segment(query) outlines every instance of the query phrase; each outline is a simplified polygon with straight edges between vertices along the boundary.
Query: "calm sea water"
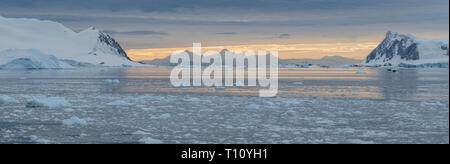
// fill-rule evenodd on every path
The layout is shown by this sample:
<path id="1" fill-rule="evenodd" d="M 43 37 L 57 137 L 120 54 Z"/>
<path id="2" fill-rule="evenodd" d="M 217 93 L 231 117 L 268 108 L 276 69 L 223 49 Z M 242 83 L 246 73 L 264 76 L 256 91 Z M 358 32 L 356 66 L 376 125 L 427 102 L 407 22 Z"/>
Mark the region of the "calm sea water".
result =
<path id="1" fill-rule="evenodd" d="M 364 68 L 341 68 L 281 69 L 279 73 L 279 92 L 277 98 L 258 98 L 259 87 L 229 87 L 223 90 L 209 87 L 191 87 L 175 88 L 169 82 L 170 69 L 166 68 L 82 68 L 70 70 L 36 70 L 16 71 L 0 70 L 0 95 L 5 95 L 15 98 L 17 102 L 0 105 L 0 143 L 146 143 L 157 140 L 163 143 L 448 143 L 449 75 L 448 69 L 402 69 L 395 73 L 389 72 L 384 69 Z M 72 105 L 53 107 L 26 108 L 26 104 L 35 98 L 44 96 L 63 98 Z M 75 116 L 87 124 L 66 125 L 64 122 Z M 110 84 L 107 80 L 120 80 L 119 84 Z"/>

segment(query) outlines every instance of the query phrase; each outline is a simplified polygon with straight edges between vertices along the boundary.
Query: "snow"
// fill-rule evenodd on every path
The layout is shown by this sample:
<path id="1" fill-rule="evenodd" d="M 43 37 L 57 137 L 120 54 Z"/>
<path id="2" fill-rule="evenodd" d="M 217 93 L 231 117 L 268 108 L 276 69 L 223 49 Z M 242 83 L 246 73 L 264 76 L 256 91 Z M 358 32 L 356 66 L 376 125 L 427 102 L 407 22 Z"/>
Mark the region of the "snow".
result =
<path id="1" fill-rule="evenodd" d="M 122 100 L 119 100 L 115 101 L 112 102 L 106 104 L 108 105 L 115 106 L 127 106 L 131 105 L 131 104 Z"/>
<path id="2" fill-rule="evenodd" d="M 74 116 L 69 119 L 63 120 L 62 123 L 67 126 L 84 126 L 88 125 L 88 121 L 87 123 L 86 119 L 82 119 L 75 116 Z"/>
<path id="3" fill-rule="evenodd" d="M 36 49 L 8 49 L 0 52 L 0 69 L 61 69 L 74 68 L 66 63 L 61 61 L 53 55 L 46 54 Z"/>
<path id="4" fill-rule="evenodd" d="M 141 139 L 138 141 L 144 144 L 163 144 L 163 141 L 156 139 L 154 139 L 150 137 L 146 137 L 146 138 Z"/>
<path id="5" fill-rule="evenodd" d="M 430 39 L 417 37 L 411 34 L 404 35 L 394 32 L 389 31 L 386 36 L 385 40 L 373 51 L 376 52 L 376 58 L 371 60 L 368 63 L 366 59 L 366 61 L 362 63 L 362 65 L 369 66 L 382 66 L 389 63 L 393 66 L 405 65 L 409 65 L 426 66 L 432 64 L 440 63 L 448 66 L 449 60 L 448 52 L 449 44 L 449 39 L 447 38 Z M 418 60 L 412 60 L 402 59 L 399 54 L 399 46 L 406 48 L 414 44 L 417 44 Z M 395 56 L 392 59 L 386 58 L 386 53 L 391 53 Z M 398 45 L 398 41 L 402 43 L 402 45 Z M 444 46 L 447 50 L 443 49 Z"/>
<path id="6" fill-rule="evenodd" d="M 19 71 L 0 70 L 0 93 L 18 99 L 19 103 L 0 105 L 0 143 L 27 143 L 36 141 L 30 140 L 25 136 L 36 135 L 40 139 L 46 139 L 54 143 L 136 143 L 148 137 L 162 141 L 166 144 L 190 144 L 201 143 L 222 144 L 333 143 L 374 143 L 378 144 L 407 143 L 448 143 L 448 69 L 401 69 L 398 74 L 393 74 L 385 69 L 368 68 L 364 69 L 357 68 L 345 69 L 321 69 L 291 72 L 289 76 L 280 76 L 280 87 L 279 96 L 272 98 L 261 98 L 248 92 L 258 92 L 252 88 L 234 88 L 221 92 L 214 92 L 214 86 L 206 91 L 201 88 L 185 87 L 184 93 L 177 88 L 170 87 L 168 79 L 163 84 L 160 78 L 135 78 L 136 72 L 143 77 L 155 74 L 160 69 L 154 68 L 133 68 L 134 72 L 112 76 L 107 72 L 102 75 L 100 68 L 77 68 L 73 70 L 47 70 Z M 74 106 L 45 110 L 31 110 L 25 107 L 26 100 L 40 95 L 51 96 L 62 96 Z M 132 82 L 118 92 L 116 86 L 103 85 L 105 78 Z M 74 116 L 87 122 L 88 126 L 71 126 L 61 122 Z M 105 104 L 116 101 L 128 102 L 131 106 L 111 106 Z M 244 110 L 249 104 L 259 105 L 259 110 Z M 310 71 L 320 74 L 320 78 L 307 77 Z M 296 81 L 304 82 L 301 88 L 291 84 Z M 114 73 L 127 68 L 109 68 Z M 64 72 L 59 77 L 47 72 Z M 364 75 L 354 74 L 358 71 L 366 71 Z M 26 82 L 18 77 L 29 77 Z M 74 112 L 64 112 L 71 107 Z M 371 77 L 364 80 L 358 77 Z M 335 97 L 337 93 L 345 96 Z M 402 75 L 399 79 L 393 75 Z M 159 117 L 168 119 L 151 119 Z M 357 97 L 350 96 L 358 93 Z M 141 73 L 148 70 L 147 74 Z"/>
<path id="7" fill-rule="evenodd" d="M 291 84 L 296 85 L 303 85 L 303 83 L 301 82 L 294 82 Z"/>
<path id="8" fill-rule="evenodd" d="M 104 33 L 94 28 L 89 28 L 78 33 L 57 22 L 33 19 L 9 18 L 0 17 L 0 52 L 9 49 L 36 49 L 46 54 L 51 54 L 62 60 L 69 60 L 81 63 L 89 63 L 93 65 L 114 66 L 130 65 L 134 66 L 139 64 L 131 61 L 124 57 L 124 52 L 120 53 L 122 49 L 119 46 L 113 47 L 115 42 Z"/>
<path id="9" fill-rule="evenodd" d="M 69 108 L 63 109 L 64 112 L 70 112 L 68 113 L 73 112 L 76 110 Z"/>
<path id="10" fill-rule="evenodd" d="M 260 106 L 255 104 L 251 104 L 244 107 L 246 108 L 243 109 L 248 110 L 256 110 L 260 109 Z"/>
<path id="11" fill-rule="evenodd" d="M 140 130 L 138 131 L 137 131 L 131 134 L 136 135 L 147 135 L 151 134 Z"/>
<path id="12" fill-rule="evenodd" d="M 0 95 L 0 105 L 5 104 L 16 103 L 19 102 L 15 99 L 9 96 L 5 95 Z"/>
<path id="13" fill-rule="evenodd" d="M 167 119 L 171 118 L 171 114 L 167 113 L 165 114 L 163 114 L 159 116 L 155 116 L 151 118 L 153 119 Z"/>
<path id="14" fill-rule="evenodd" d="M 348 141 L 353 144 L 376 144 L 374 142 L 370 141 L 366 141 L 359 139 L 352 139 Z"/>
<path id="15" fill-rule="evenodd" d="M 37 96 L 39 97 L 34 97 L 29 100 L 26 105 L 27 108 L 38 108 L 43 107 L 54 108 L 67 107 L 72 106 L 72 104 L 62 97 L 53 97 Z"/>
<path id="16" fill-rule="evenodd" d="M 48 144 L 52 143 L 52 141 L 45 139 L 37 137 L 39 136 L 31 135 L 30 138 L 32 140 L 39 144 Z"/>

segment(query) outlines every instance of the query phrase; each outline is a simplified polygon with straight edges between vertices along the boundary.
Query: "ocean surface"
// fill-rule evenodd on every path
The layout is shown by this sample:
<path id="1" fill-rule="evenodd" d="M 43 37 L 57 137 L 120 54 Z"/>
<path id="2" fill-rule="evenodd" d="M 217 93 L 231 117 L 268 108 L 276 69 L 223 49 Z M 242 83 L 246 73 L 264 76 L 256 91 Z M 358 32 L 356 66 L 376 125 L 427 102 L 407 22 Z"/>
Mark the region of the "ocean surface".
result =
<path id="1" fill-rule="evenodd" d="M 280 143 L 284 144 L 301 143 L 354 143 L 358 144 L 377 143 L 449 143 L 449 69 L 401 69 L 395 73 L 382 68 L 284 68 L 279 71 L 279 89 L 277 97 L 269 98 L 258 97 L 259 87 L 229 87 L 225 88 L 205 87 L 172 87 L 169 78 L 171 68 L 135 67 L 137 68 L 81 68 L 65 70 L 0 70 L 0 143 L 138 143 L 197 144 L 210 143 L 259 144 Z"/>

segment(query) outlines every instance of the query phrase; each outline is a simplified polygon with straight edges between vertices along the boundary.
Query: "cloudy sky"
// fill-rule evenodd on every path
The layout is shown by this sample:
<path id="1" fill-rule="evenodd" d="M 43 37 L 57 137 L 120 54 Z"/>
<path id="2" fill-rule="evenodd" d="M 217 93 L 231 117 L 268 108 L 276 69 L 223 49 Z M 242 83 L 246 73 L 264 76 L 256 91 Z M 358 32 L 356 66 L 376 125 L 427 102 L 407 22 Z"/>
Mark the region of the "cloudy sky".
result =
<path id="1" fill-rule="evenodd" d="M 193 42 L 200 42 L 206 47 L 213 49 L 227 48 L 233 50 L 278 50 L 281 58 L 317 58 L 336 55 L 362 59 L 384 38 L 386 31 L 391 30 L 403 33 L 408 33 L 427 38 L 448 38 L 449 32 L 449 0 L 378 0 L 374 1 L 364 0 L 129 0 L 125 1 L 121 0 L 0 0 L 0 15 L 7 17 L 22 17 L 44 19 L 57 21 L 77 31 L 93 26 L 103 30 L 116 38 L 132 57 L 137 60 L 143 60 L 163 57 L 169 55 L 172 51 L 186 49 L 191 46 Z"/>

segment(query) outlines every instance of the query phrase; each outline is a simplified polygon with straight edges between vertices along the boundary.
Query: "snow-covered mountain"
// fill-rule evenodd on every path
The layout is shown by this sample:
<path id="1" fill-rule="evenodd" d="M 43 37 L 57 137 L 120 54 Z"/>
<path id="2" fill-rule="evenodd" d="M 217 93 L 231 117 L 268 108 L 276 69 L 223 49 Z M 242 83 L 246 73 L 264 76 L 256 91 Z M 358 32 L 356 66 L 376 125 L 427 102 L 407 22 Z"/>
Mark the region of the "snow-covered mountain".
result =
<path id="1" fill-rule="evenodd" d="M 342 57 L 340 56 L 326 56 L 320 59 L 278 59 L 279 65 L 281 67 L 299 67 L 305 65 L 318 65 L 333 66 L 352 65 L 361 63 L 361 60 L 354 59 Z M 141 63 L 154 65 L 161 66 L 175 66 L 178 64 L 174 64 L 170 63 L 170 56 L 167 57 L 162 59 L 156 59 L 148 61 L 140 61 Z M 224 49 L 219 52 L 219 54 L 214 54 L 216 55 L 220 55 L 223 63 L 223 65 L 225 65 L 224 61 L 226 54 L 230 50 Z M 179 53 L 185 53 L 189 55 L 192 60 L 193 54 L 193 53 L 187 50 L 184 51 Z M 245 55 L 243 54 L 237 54 L 233 53 L 233 54 L 238 55 Z M 203 64 L 206 65 L 207 67 L 207 64 Z M 269 61 L 269 59 L 266 60 Z"/>
<path id="2" fill-rule="evenodd" d="M 411 34 L 405 35 L 390 31 L 386 33 L 386 37 L 379 46 L 368 55 L 363 65 L 374 66 L 397 66 L 408 65 L 415 66 L 426 65 L 441 64 L 448 65 L 449 61 L 449 39 L 429 39 L 419 38 L 412 35 Z"/>
<path id="3" fill-rule="evenodd" d="M 38 19 L 5 18 L 0 16 L 0 51 L 21 50 L 28 50 L 39 51 L 39 54 L 53 55 L 57 58 L 73 65 L 87 64 L 96 65 L 112 66 L 133 65 L 137 65 L 135 62 L 131 61 L 125 52 L 115 40 L 106 34 L 92 27 L 80 32 L 75 32 L 59 23 L 50 21 L 36 20 Z"/>

